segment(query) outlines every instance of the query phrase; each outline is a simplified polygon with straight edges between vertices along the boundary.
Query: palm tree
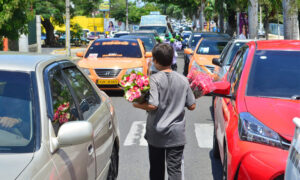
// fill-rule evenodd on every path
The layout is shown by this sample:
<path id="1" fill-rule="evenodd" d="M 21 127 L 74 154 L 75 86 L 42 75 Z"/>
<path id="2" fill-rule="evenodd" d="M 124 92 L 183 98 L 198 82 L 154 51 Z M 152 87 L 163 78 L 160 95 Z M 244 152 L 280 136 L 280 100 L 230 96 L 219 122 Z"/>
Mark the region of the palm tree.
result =
<path id="1" fill-rule="evenodd" d="M 298 10 L 297 1 L 295 0 L 282 0 L 283 12 L 283 17 L 284 23 L 283 21 L 284 27 L 284 39 L 299 39 L 299 29 L 298 14 Z"/>

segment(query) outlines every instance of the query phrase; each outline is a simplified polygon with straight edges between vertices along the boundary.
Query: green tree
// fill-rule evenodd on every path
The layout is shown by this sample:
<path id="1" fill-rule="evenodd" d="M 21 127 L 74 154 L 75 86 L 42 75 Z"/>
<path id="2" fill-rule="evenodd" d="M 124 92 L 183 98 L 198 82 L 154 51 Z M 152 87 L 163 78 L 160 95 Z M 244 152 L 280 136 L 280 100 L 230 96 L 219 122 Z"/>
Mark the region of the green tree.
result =
<path id="1" fill-rule="evenodd" d="M 46 31 L 46 38 L 45 43 L 50 46 L 55 46 L 56 42 L 54 34 L 54 26 L 52 25 L 61 25 L 65 23 L 64 17 L 65 11 L 65 0 L 34 0 L 34 8 L 36 12 L 36 14 L 38 14 L 42 16 L 42 20 L 41 22 Z M 98 0 L 91 0 L 87 1 L 77 0 L 71 0 L 72 6 L 70 6 L 70 10 L 71 16 L 78 15 L 86 15 L 88 16 L 96 9 L 99 2 Z"/>
<path id="2" fill-rule="evenodd" d="M 34 16 L 33 12 L 31 8 L 31 4 L 32 0 L 1 0 L 0 3 L 0 37 L 2 36 L 6 37 L 10 39 L 18 39 L 19 35 L 27 32 L 27 28 L 28 23 Z"/>

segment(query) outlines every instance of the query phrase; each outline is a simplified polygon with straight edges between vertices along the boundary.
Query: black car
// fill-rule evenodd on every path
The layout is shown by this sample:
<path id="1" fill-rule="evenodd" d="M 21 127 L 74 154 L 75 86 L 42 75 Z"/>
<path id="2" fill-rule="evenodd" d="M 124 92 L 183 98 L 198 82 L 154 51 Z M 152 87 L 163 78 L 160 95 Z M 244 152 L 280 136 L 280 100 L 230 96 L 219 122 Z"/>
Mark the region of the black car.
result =
<path id="1" fill-rule="evenodd" d="M 133 35 L 129 34 L 131 35 L 126 35 L 119 37 L 122 39 L 140 39 L 143 43 L 147 52 L 151 52 L 153 48 L 156 44 L 156 41 L 154 37 L 149 35 L 150 36 L 145 35 L 147 36 L 139 36 Z"/>
<path id="2" fill-rule="evenodd" d="M 228 39 L 228 40 L 231 39 L 230 35 L 224 33 L 208 32 L 195 32 L 193 33 L 192 33 L 187 44 L 187 48 L 192 48 L 190 49 L 195 50 L 196 46 L 201 38 L 210 37 L 222 37 Z M 184 66 L 184 70 L 183 74 L 186 76 L 188 73 L 188 68 L 190 60 L 190 55 L 188 55 L 184 54 L 184 62 L 185 62 Z"/>

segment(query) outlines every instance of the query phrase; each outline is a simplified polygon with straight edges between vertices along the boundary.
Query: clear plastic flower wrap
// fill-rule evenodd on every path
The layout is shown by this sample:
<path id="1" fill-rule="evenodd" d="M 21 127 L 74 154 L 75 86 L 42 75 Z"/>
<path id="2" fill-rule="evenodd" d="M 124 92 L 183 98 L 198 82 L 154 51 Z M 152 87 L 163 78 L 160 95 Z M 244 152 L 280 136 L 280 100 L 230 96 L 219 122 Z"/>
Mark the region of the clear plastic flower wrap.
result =
<path id="1" fill-rule="evenodd" d="M 216 88 L 213 82 L 213 78 L 209 75 L 205 73 L 198 71 L 195 69 L 191 69 L 191 70 L 187 76 L 190 83 L 190 86 L 195 96 L 195 98 L 199 98 L 215 90 Z"/>
<path id="2" fill-rule="evenodd" d="M 146 101 L 147 101 L 149 93 L 150 87 L 149 81 L 149 77 L 140 72 L 138 72 L 132 71 L 131 73 L 123 76 L 121 81 L 120 82 L 120 86 L 122 86 L 124 90 L 124 98 L 130 102 L 135 102 L 142 103 Z"/>

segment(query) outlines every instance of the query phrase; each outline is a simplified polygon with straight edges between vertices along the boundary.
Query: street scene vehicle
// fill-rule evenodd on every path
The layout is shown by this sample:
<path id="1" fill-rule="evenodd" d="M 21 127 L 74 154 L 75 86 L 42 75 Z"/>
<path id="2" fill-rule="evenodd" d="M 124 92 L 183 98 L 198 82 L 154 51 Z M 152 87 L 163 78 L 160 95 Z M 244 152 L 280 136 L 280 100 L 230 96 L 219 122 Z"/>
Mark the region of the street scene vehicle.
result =
<path id="1" fill-rule="evenodd" d="M 114 33 L 114 37 L 113 35 L 114 38 L 118 38 L 125 35 L 127 35 L 131 32 L 125 31 L 121 31 Z"/>
<path id="2" fill-rule="evenodd" d="M 229 40 L 227 38 L 219 37 L 209 37 L 205 38 L 202 38 L 198 43 L 196 47 L 194 53 L 193 50 L 188 48 L 184 50 L 185 54 L 190 55 L 191 55 L 191 59 L 189 63 L 188 73 L 192 68 L 193 68 L 208 74 L 213 75 L 214 69 L 215 69 L 215 65 L 213 65 L 212 60 L 215 58 L 219 58 L 221 53 L 227 44 Z"/>
<path id="3" fill-rule="evenodd" d="M 272 41 L 252 41 L 243 46 L 237 53 L 227 73 L 221 81 L 216 83 L 217 89 L 214 91 L 216 96 L 213 106 L 214 110 L 214 142 L 213 153 L 215 157 L 220 157 L 223 165 L 223 178 L 228 179 L 283 179 L 290 146 L 295 127 L 291 119 L 300 116 L 299 106 L 300 74 L 298 68 L 300 65 L 299 57 L 300 53 L 300 41 L 293 40 L 287 41 L 274 40 Z"/>
<path id="4" fill-rule="evenodd" d="M 138 31 L 134 31 L 129 34 L 132 35 L 138 35 L 142 36 L 146 35 L 149 36 L 150 35 L 154 37 L 159 37 L 159 36 L 156 30 L 136 30 Z"/>
<path id="5" fill-rule="evenodd" d="M 155 30 L 158 34 L 161 39 L 164 40 L 166 32 L 167 33 L 173 33 L 173 30 L 170 24 L 167 19 L 167 16 L 165 15 L 144 15 L 146 16 L 141 16 L 141 22 L 140 20 L 139 30 Z"/>
<path id="6" fill-rule="evenodd" d="M 121 90 L 119 83 L 123 75 L 128 74 L 133 71 L 138 71 L 147 74 L 150 61 L 146 59 L 152 57 L 152 53 L 147 53 L 140 39 L 127 39 L 117 39 L 112 38 L 108 39 L 97 39 L 89 46 L 83 55 L 83 52 L 77 53 L 77 56 L 84 57 L 77 63 L 89 76 L 97 85 L 100 88 L 104 90 Z"/>
<path id="7" fill-rule="evenodd" d="M 198 43 L 201 38 L 210 37 L 221 37 L 225 38 L 229 40 L 231 37 L 227 34 L 222 33 L 206 32 L 195 32 L 191 34 L 189 39 L 187 43 L 187 48 L 193 49 L 191 50 L 194 51 Z M 185 54 L 184 57 L 184 70 L 183 74 L 186 75 L 187 75 L 190 61 L 191 56 L 189 55 L 191 54 Z"/>
<path id="8" fill-rule="evenodd" d="M 226 46 L 222 52 L 220 56 L 220 58 L 214 58 L 212 61 L 213 64 L 216 65 L 214 70 L 213 75 L 215 81 L 221 80 L 223 77 L 227 72 L 238 50 L 246 43 L 254 40 L 246 39 L 248 40 L 234 39 L 230 41 L 229 41 Z"/>
<path id="9" fill-rule="evenodd" d="M 300 175 L 299 168 L 298 164 L 300 160 L 299 152 L 300 150 L 300 141 L 299 143 L 300 137 L 300 118 L 296 117 L 293 120 L 296 126 L 293 139 L 290 148 L 287 163 L 285 174 L 285 179 L 294 180 L 300 179 Z"/>
<path id="10" fill-rule="evenodd" d="M 146 36 L 137 36 L 133 35 L 129 34 L 131 35 L 122 36 L 121 39 L 138 39 L 142 40 L 143 44 L 145 48 L 146 52 L 152 52 L 153 47 L 156 45 L 156 41 L 154 37 L 152 36 L 144 35 Z"/>
<path id="11" fill-rule="evenodd" d="M 117 178 L 118 172 L 119 130 L 114 108 L 109 97 L 102 91 L 88 78 L 81 71 L 75 64 L 65 58 L 61 58 L 51 55 L 21 54 L 14 53 L 8 54 L 2 53 L 0 65 L 0 163 L 1 179 L 98 179 Z"/>

